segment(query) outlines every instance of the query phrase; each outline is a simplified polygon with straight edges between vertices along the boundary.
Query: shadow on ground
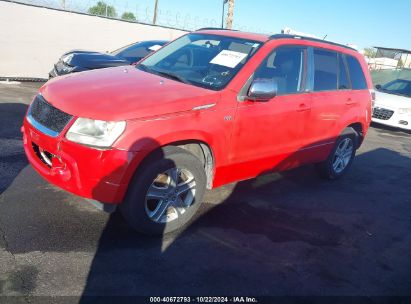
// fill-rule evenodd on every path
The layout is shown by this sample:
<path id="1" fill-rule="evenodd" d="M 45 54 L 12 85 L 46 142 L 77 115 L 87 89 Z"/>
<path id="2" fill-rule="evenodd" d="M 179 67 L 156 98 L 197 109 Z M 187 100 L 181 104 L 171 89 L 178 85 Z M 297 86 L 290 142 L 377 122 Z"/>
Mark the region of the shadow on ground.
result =
<path id="1" fill-rule="evenodd" d="M 5 238 L 0 238 L 0 245 L 14 256 L 25 255 L 27 265 L 12 273 L 6 282 L 0 279 L 0 289 L 11 282 L 17 292 L 36 292 L 41 278 L 48 288 L 54 284 L 47 278 L 47 271 L 64 268 L 44 262 L 42 269 L 36 263 L 42 256 L 56 254 L 66 258 L 74 252 L 73 263 L 66 266 L 75 275 L 81 272 L 78 268 L 88 269 L 89 263 L 81 263 L 81 254 L 95 253 L 87 278 L 71 277 L 58 278 L 66 284 L 85 284 L 82 302 L 87 301 L 89 295 L 257 295 L 408 295 L 411 289 L 409 249 L 411 245 L 411 199 L 409 195 L 411 168 L 411 158 L 386 148 L 377 148 L 359 155 L 349 173 L 341 181 L 327 182 L 317 178 L 311 166 L 225 186 L 207 193 L 203 207 L 196 220 L 186 230 L 159 239 L 139 235 L 129 228 L 118 213 L 109 216 L 86 207 L 81 199 L 56 189 L 42 180 L 27 164 L 22 146 L 20 128 L 27 106 L 20 104 L 0 104 L 0 191 L 2 199 L 0 206 L 0 220 Z M 57 258 L 52 262 L 59 264 L 63 259 Z M 11 186 L 17 175 L 16 186 Z"/>
<path id="2" fill-rule="evenodd" d="M 27 164 L 27 160 L 23 148 L 22 137 L 20 129 L 22 125 L 25 114 L 27 110 L 28 106 L 20 103 L 0 103 L 0 177 L 1 175 L 0 184 L 0 195 L 12 183 L 14 179 Z"/>
<path id="3" fill-rule="evenodd" d="M 316 178 L 313 168 L 309 166 L 279 174 L 272 174 L 233 185 L 229 185 L 209 193 L 203 208 L 195 222 L 184 231 L 158 239 L 137 234 L 128 227 L 118 213 L 111 215 L 101 236 L 84 291 L 82 303 L 86 303 L 94 295 L 144 295 L 148 296 L 217 295 L 399 295 L 409 293 L 411 285 L 410 273 L 411 261 L 400 251 L 411 245 L 409 220 L 411 213 L 407 190 L 392 193 L 396 183 L 411 174 L 411 160 L 395 152 L 381 148 L 358 156 L 350 172 L 341 181 L 329 182 Z M 213 199 L 215 192 L 226 193 L 225 201 L 216 205 Z"/>

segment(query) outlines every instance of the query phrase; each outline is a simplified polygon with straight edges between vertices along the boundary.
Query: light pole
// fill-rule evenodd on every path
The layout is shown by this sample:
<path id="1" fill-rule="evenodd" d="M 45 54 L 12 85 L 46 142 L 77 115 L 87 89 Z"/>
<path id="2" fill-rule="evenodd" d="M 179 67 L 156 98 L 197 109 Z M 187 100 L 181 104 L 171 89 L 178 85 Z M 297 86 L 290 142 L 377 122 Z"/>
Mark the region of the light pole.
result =
<path id="1" fill-rule="evenodd" d="M 153 22 L 151 22 L 155 25 L 157 21 L 157 17 L 158 5 L 158 0 L 155 0 L 155 4 L 154 11 Z"/>

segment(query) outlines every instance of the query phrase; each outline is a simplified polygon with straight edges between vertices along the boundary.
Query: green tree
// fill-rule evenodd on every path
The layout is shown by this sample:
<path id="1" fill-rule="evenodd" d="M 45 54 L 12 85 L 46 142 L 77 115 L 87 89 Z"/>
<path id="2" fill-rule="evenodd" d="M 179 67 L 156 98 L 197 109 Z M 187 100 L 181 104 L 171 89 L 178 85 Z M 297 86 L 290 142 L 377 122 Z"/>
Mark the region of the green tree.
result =
<path id="1" fill-rule="evenodd" d="M 131 21 L 135 21 L 137 20 L 135 16 L 132 12 L 124 12 L 121 17 L 121 19 Z"/>
<path id="2" fill-rule="evenodd" d="M 114 18 L 117 17 L 117 14 L 114 6 L 109 5 L 106 3 L 102 1 L 99 1 L 95 6 L 91 7 L 88 9 L 88 13 L 94 15 L 110 17 Z"/>
<path id="3" fill-rule="evenodd" d="M 376 54 L 376 50 L 373 48 L 364 48 L 364 56 L 365 56 L 369 58 L 374 58 Z"/>

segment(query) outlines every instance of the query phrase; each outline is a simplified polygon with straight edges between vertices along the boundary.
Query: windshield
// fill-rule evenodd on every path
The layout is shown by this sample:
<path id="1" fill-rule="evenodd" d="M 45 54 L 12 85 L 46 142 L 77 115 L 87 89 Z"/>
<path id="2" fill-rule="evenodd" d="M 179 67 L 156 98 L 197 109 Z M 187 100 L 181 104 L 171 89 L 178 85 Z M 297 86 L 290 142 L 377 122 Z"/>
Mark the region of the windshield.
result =
<path id="1" fill-rule="evenodd" d="M 193 33 L 184 36 L 169 44 L 141 62 L 137 67 L 142 70 L 151 73 L 156 74 L 186 83 L 214 90 L 222 90 L 261 46 L 261 42 L 223 36 Z"/>
<path id="2" fill-rule="evenodd" d="M 409 97 L 411 97 L 411 80 L 397 79 L 395 80 L 390 82 L 382 86 L 381 86 L 380 90 L 387 93 L 404 96 Z"/>
<path id="3" fill-rule="evenodd" d="M 148 54 L 157 50 L 163 46 L 167 41 L 146 41 L 144 42 L 139 42 L 134 44 L 128 45 L 112 52 L 111 54 L 132 62 L 136 62 L 147 56 Z"/>

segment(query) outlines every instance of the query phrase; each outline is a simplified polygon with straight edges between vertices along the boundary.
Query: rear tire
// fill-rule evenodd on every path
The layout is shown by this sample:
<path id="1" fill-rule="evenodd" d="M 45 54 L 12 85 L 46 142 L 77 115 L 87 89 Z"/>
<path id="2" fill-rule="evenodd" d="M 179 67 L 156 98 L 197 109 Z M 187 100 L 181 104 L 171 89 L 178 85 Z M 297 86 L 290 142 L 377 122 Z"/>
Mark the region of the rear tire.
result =
<path id="1" fill-rule="evenodd" d="M 352 164 L 355 156 L 356 150 L 358 146 L 358 135 L 356 131 L 352 128 L 347 128 L 338 138 L 336 142 L 332 151 L 326 161 L 321 163 L 317 164 L 317 170 L 319 174 L 322 178 L 330 180 L 334 180 L 338 179 L 344 175 L 348 170 Z"/>
<path id="2" fill-rule="evenodd" d="M 206 174 L 201 162 L 197 157 L 183 149 L 173 146 L 169 146 L 161 149 L 147 158 L 138 170 L 131 182 L 125 199 L 119 207 L 122 214 L 128 224 L 141 233 L 152 235 L 159 235 L 168 233 L 182 228 L 191 220 L 198 209 L 202 201 L 206 186 Z"/>

